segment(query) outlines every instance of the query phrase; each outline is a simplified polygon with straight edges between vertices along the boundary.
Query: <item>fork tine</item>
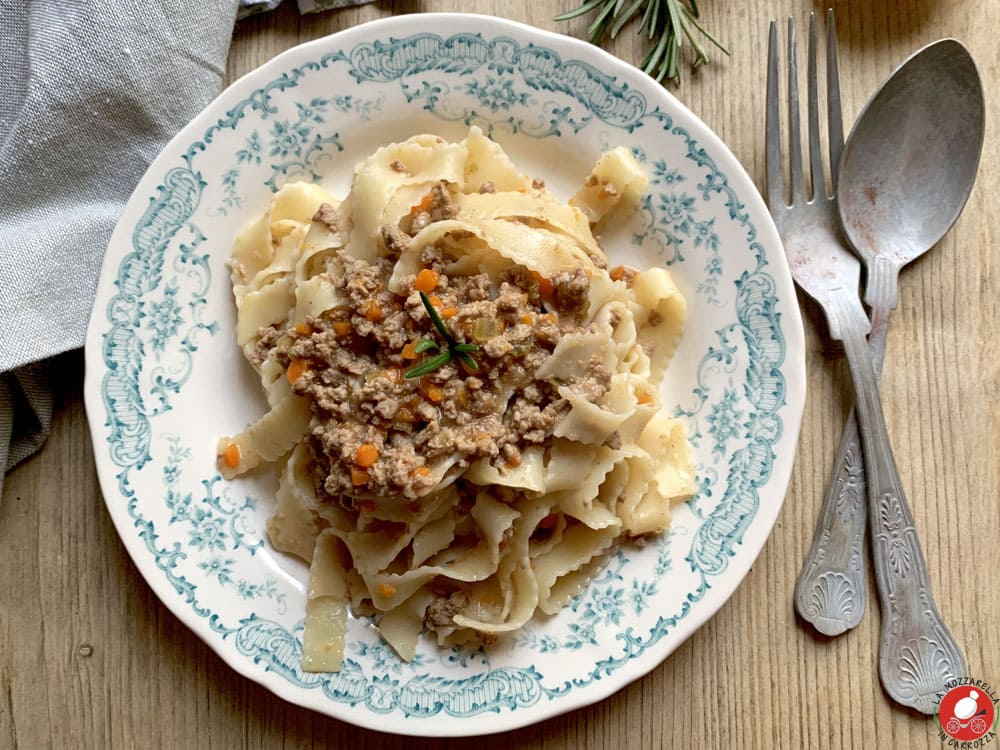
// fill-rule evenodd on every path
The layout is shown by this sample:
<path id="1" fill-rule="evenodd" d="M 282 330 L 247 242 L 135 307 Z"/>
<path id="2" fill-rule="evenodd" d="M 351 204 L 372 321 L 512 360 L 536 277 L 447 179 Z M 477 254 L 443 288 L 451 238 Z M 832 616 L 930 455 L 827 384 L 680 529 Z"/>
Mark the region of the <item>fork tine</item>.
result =
<path id="1" fill-rule="evenodd" d="M 826 196 L 819 128 L 817 72 L 817 39 L 815 19 L 815 14 L 810 12 L 809 27 L 809 43 L 807 76 L 808 80 L 807 105 L 809 149 L 809 156 L 811 171 L 812 194 L 813 199 Z"/>
<path id="2" fill-rule="evenodd" d="M 833 9 L 827 12 L 827 96 L 829 151 L 833 192 L 836 192 L 841 154 L 844 142 L 841 106 L 838 64 L 837 39 Z"/>
<path id="3" fill-rule="evenodd" d="M 765 172 L 768 203 L 772 210 L 786 204 L 783 181 L 780 138 L 781 132 L 780 124 L 778 68 L 777 22 L 772 19 L 769 34 L 767 80 L 765 137 L 766 135 L 765 162 Z"/>
<path id="4" fill-rule="evenodd" d="M 801 145 L 801 131 L 799 115 L 799 102 L 797 84 L 796 44 L 794 22 L 793 18 L 789 17 L 788 22 L 788 76 L 789 98 L 789 133 L 791 200 L 793 205 L 805 199 L 804 182 Z"/>

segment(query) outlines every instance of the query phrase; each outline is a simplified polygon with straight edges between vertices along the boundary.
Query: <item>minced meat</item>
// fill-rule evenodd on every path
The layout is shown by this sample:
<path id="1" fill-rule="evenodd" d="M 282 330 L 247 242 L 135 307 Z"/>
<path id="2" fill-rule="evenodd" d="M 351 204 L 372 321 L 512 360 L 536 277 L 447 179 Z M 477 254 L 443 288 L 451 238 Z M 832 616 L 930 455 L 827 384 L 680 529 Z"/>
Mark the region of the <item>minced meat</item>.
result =
<path id="1" fill-rule="evenodd" d="M 495 279 L 484 273 L 456 277 L 444 274 L 450 260 L 446 248 L 430 245 L 422 252 L 423 265 L 439 274 L 430 297 L 454 343 L 475 345 L 473 368 L 456 357 L 420 377 L 404 377 L 408 371 L 447 350 L 448 344 L 434 326 L 415 287 L 416 275 L 405 279 L 401 295 L 387 289 L 397 256 L 408 248 L 415 225 L 406 233 L 398 226 L 384 226 L 379 232 L 387 254 L 370 263 L 341 251 L 330 261 L 329 276 L 345 304 L 287 330 L 268 329 L 258 347 L 261 360 L 273 352 L 282 366 L 301 361 L 292 389 L 310 400 L 313 416 L 307 444 L 314 457 L 317 489 L 350 507 L 357 499 L 391 496 L 415 499 L 435 486 L 432 467 L 455 458 L 459 469 L 481 458 L 509 466 L 519 465 L 524 447 L 551 439 L 556 422 L 570 407 L 557 391 L 559 384 L 535 380 L 534 374 L 565 333 L 582 330 L 578 324 L 587 307 L 590 280 L 582 268 L 555 273 L 543 295 L 538 277 L 516 265 Z M 565 385 L 595 402 L 608 391 L 611 373 L 597 360 Z M 457 209 L 445 182 L 433 187 L 426 222 L 454 218 Z M 378 458 L 369 465 L 359 465 L 360 446 L 374 446 Z M 421 341 L 433 342 L 431 350 L 417 354 L 413 348 Z M 322 208 L 323 220 L 336 221 L 335 214 Z"/>

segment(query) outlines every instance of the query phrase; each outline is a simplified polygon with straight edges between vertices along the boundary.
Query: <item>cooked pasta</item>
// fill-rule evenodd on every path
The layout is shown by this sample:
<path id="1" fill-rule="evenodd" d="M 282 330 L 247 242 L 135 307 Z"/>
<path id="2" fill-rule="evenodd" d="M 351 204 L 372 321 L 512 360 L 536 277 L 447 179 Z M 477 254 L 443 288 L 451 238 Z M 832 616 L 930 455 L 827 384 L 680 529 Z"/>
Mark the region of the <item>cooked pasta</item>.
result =
<path id="1" fill-rule="evenodd" d="M 280 472 L 277 503 L 267 529 L 272 546 L 311 563 L 302 669 L 333 672 L 341 667 L 349 611 L 375 617 L 382 636 L 404 660 L 413 658 L 421 632 L 430 630 L 442 645 L 492 639 L 521 627 L 537 613 L 554 614 L 582 590 L 621 543 L 667 529 L 672 504 L 693 494 L 695 479 L 685 428 L 661 411 L 660 382 L 684 326 L 685 302 L 665 269 L 610 268 L 593 232 L 620 206 L 634 205 L 647 180 L 626 148 L 605 153 L 568 203 L 518 171 L 499 146 L 474 127 L 460 143 L 423 134 L 379 149 L 356 168 L 350 192 L 342 203 L 317 185 L 289 184 L 275 194 L 267 211 L 238 235 L 230 263 L 238 316 L 237 342 L 260 377 L 271 410 L 238 435 L 218 440 L 219 471 L 228 479 L 268 462 Z"/>

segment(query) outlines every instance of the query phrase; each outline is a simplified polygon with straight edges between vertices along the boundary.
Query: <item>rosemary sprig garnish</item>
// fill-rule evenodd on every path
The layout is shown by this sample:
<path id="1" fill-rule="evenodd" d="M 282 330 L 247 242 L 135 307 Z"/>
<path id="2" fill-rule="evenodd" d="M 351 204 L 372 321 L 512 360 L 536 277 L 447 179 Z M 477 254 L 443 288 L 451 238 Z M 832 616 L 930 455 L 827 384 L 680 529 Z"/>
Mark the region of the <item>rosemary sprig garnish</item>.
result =
<path id="1" fill-rule="evenodd" d="M 420 290 L 420 298 L 435 328 L 446 343 L 446 349 L 427 361 L 410 369 L 404 374 L 407 379 L 421 377 L 439 368 L 455 358 L 464 364 L 467 369 L 474 372 L 480 368 L 472 355 L 480 350 L 477 344 L 458 343 L 452 336 L 427 295 Z M 413 348 L 416 353 L 440 350 L 440 345 L 432 339 L 424 338 Z"/>
<path id="2" fill-rule="evenodd" d="M 555 17 L 555 21 L 565 21 L 595 11 L 600 11 L 588 29 L 589 40 L 595 44 L 600 44 L 608 34 L 613 40 L 625 25 L 643 10 L 637 32 L 644 33 L 652 44 L 641 65 L 642 70 L 660 82 L 666 79 L 680 84 L 680 63 L 682 49 L 688 42 L 694 51 L 692 70 L 710 62 L 708 50 L 700 37 L 706 39 L 725 54 L 730 54 L 723 44 L 697 22 L 700 15 L 697 0 L 582 0 L 580 7 Z"/>

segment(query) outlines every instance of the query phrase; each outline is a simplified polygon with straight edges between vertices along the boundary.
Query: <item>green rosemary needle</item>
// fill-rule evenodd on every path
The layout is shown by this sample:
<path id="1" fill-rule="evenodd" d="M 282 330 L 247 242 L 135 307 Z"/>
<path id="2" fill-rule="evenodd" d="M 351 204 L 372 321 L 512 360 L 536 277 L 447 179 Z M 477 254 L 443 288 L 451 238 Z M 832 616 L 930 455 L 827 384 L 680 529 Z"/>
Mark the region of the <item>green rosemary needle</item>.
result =
<path id="1" fill-rule="evenodd" d="M 683 48 L 688 44 L 694 51 L 692 70 L 711 61 L 704 39 L 728 56 L 728 50 L 698 22 L 700 14 L 696 0 L 584 0 L 579 7 L 555 17 L 555 21 L 564 21 L 596 11 L 597 15 L 588 28 L 588 37 L 593 44 L 601 44 L 607 35 L 614 39 L 625 25 L 642 13 L 637 31 L 646 35 L 651 44 L 641 64 L 642 70 L 660 82 L 670 80 L 680 84 L 681 77 L 680 62 Z"/>
<path id="2" fill-rule="evenodd" d="M 405 378 L 409 379 L 421 377 L 435 370 L 449 362 L 453 358 L 457 358 L 470 371 L 476 372 L 480 367 L 472 355 L 480 350 L 476 344 L 460 344 L 455 341 L 427 295 L 422 290 L 419 294 L 422 302 L 436 330 L 444 340 L 447 348 L 429 360 L 408 370 L 405 374 Z M 437 351 L 442 347 L 432 339 L 426 338 L 417 343 L 414 349 L 417 354 L 432 350 Z"/>

